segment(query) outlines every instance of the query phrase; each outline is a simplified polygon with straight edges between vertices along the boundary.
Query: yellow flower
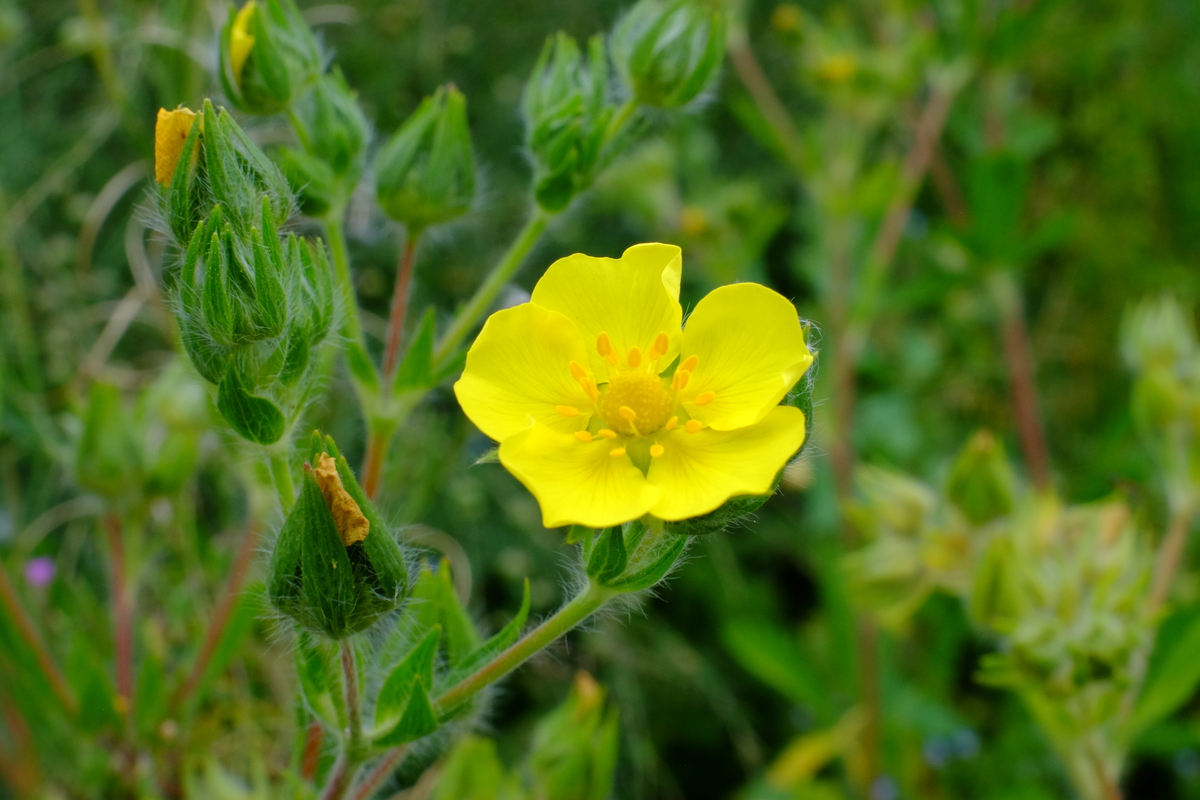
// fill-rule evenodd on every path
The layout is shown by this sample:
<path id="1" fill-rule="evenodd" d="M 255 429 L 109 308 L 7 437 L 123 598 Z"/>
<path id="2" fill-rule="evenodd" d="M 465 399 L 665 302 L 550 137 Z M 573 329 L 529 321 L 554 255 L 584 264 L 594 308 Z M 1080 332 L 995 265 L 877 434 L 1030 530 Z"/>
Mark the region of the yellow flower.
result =
<path id="1" fill-rule="evenodd" d="M 155 179 L 161 186 L 169 186 L 172 177 L 191 128 L 198 116 L 187 108 L 181 108 L 171 111 L 160 108 L 157 117 L 155 132 Z"/>
<path id="2" fill-rule="evenodd" d="M 240 86 L 243 67 L 255 43 L 255 37 L 248 32 L 256 6 L 255 0 L 249 0 L 239 11 L 235 17 L 231 30 L 229 48 L 233 76 L 236 83 Z"/>
<path id="3" fill-rule="evenodd" d="M 575 255 L 556 261 L 537 284 L 529 302 L 492 315 L 468 353 L 464 374 L 454 387 L 463 410 L 483 432 L 500 442 L 499 460 L 538 498 L 546 527 L 579 524 L 601 529 L 650 514 L 671 522 L 711 512 L 733 496 L 767 493 L 780 469 L 804 442 L 805 416 L 796 408 L 778 405 L 813 361 L 792 303 L 770 289 L 750 282 L 721 287 L 699 302 L 683 330 L 679 298 L 681 250 L 672 245 L 646 244 L 629 248 L 619 260 Z"/>

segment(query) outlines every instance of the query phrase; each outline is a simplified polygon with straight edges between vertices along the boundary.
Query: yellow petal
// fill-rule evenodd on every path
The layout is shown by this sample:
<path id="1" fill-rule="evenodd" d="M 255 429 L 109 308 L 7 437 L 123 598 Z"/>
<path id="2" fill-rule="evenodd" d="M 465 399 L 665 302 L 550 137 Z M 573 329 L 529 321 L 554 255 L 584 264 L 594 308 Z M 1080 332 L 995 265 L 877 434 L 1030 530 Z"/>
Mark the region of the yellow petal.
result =
<path id="1" fill-rule="evenodd" d="M 370 531 L 370 524 L 357 503 L 344 488 L 334 460 L 327 453 L 321 453 L 312 472 L 321 490 L 326 504 L 329 508 L 344 546 L 348 547 L 365 539 Z"/>
<path id="2" fill-rule="evenodd" d="M 734 431 L 720 431 L 709 428 L 690 433 L 677 429 L 660 440 L 664 451 L 650 462 L 647 480 L 662 491 L 650 513 L 662 519 L 674 521 L 701 515 L 714 510 L 731 497 L 742 495 L 760 495 L 770 491 L 777 473 L 802 445 L 805 437 L 805 418 L 801 410 L 788 406 L 778 406 L 757 423 Z"/>
<path id="3" fill-rule="evenodd" d="M 592 412 L 592 402 L 570 370 L 571 363 L 588 364 L 583 341 L 574 325 L 564 316 L 531 303 L 496 312 L 489 318 L 468 353 L 463 375 L 455 385 L 455 393 L 465 413 L 486 434 L 499 442 L 539 421 L 556 430 L 569 433 L 586 428 Z M 570 415 L 560 412 L 559 406 L 579 410 L 578 414 Z"/>
<path id="4" fill-rule="evenodd" d="M 626 455 L 612 456 L 613 443 L 603 437 L 585 443 L 573 436 L 557 432 L 543 425 L 536 425 L 504 440 L 500 445 L 499 456 L 501 463 L 524 484 L 540 503 L 545 527 L 550 528 L 576 524 L 597 528 L 613 526 L 641 517 L 653 506 L 659 494 Z"/>
<path id="5" fill-rule="evenodd" d="M 659 362 L 660 369 L 666 367 L 678 352 L 682 312 L 678 302 L 681 268 L 681 252 L 678 246 L 660 244 L 642 244 L 628 248 L 619 259 L 601 258 L 577 254 L 560 259 L 550 266 L 533 290 L 532 302 L 565 315 L 574 322 L 587 343 L 593 371 L 602 383 L 609 367 L 595 346 L 601 333 L 606 333 L 619 360 L 624 363 L 631 348 L 636 347 L 644 353 L 653 347 L 660 332 L 666 332 L 668 349 Z"/>
<path id="6" fill-rule="evenodd" d="M 240 86 L 243 68 L 255 42 L 255 37 L 248 31 L 256 8 L 255 0 L 250 0 L 238 11 L 231 28 L 229 50 L 234 81 Z"/>
<path id="7" fill-rule="evenodd" d="M 161 186 L 169 186 L 191 128 L 198 116 L 184 107 L 171 111 L 160 108 L 157 117 L 155 132 L 155 179 Z"/>
<path id="8" fill-rule="evenodd" d="M 806 345 L 803 331 L 793 304 L 776 292 L 758 284 L 743 283 L 719 287 L 701 300 L 688 319 L 680 351 L 684 361 L 695 355 L 697 364 L 679 397 L 689 415 L 718 430 L 730 430 L 758 422 L 781 401 L 812 363 L 813 358 Z"/>

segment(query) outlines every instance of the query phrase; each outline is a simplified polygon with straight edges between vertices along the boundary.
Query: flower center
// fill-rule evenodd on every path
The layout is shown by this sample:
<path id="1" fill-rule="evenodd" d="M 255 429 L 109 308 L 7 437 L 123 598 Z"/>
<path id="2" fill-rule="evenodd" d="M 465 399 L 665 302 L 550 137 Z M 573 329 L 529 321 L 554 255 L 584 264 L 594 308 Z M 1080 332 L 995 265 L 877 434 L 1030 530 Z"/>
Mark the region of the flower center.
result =
<path id="1" fill-rule="evenodd" d="M 614 374 L 598 404 L 598 412 L 607 427 L 625 435 L 644 435 L 657 431 L 667 423 L 675 407 L 675 399 L 666 389 L 657 375 L 647 371 L 635 370 Z"/>

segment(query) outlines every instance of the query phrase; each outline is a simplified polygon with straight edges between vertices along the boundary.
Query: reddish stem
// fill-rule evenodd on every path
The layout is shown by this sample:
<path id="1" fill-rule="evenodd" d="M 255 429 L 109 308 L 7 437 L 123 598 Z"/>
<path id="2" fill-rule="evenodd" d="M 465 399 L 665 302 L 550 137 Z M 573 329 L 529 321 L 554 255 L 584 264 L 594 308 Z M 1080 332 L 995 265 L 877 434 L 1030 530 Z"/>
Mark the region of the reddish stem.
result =
<path id="1" fill-rule="evenodd" d="M 1001 295 L 998 299 L 1002 316 L 1002 333 L 1004 352 L 1009 375 L 1010 391 L 1022 449 L 1032 483 L 1039 492 L 1051 488 L 1051 473 L 1047 446 L 1042 421 L 1039 413 L 1032 351 L 1029 341 L 1021 300 L 1015 286 L 1006 286 L 1000 289 Z"/>
<path id="2" fill-rule="evenodd" d="M 415 252 L 418 235 L 410 230 L 403 248 L 391 304 L 383 366 L 383 391 L 389 392 L 399 360 L 400 349 L 410 296 Z"/>
<path id="3" fill-rule="evenodd" d="M 184 682 L 172 697 L 171 706 L 176 707 L 192 693 L 200 683 L 230 619 L 252 562 L 260 531 L 258 524 L 255 520 L 249 524 L 244 534 L 224 588 L 222 597 L 210 622 L 200 649 L 192 668 Z"/>
<path id="4" fill-rule="evenodd" d="M 20 601 L 6 571 L 0 568 L 0 602 L 7 610 L 20 635 L 33 651 L 38 664 L 56 696 L 71 715 L 75 714 L 78 708 L 77 702 L 70 688 L 29 616 Z"/>
<path id="5" fill-rule="evenodd" d="M 110 552 L 110 586 L 114 620 L 114 630 L 116 657 L 116 683 L 120 708 L 126 719 L 132 719 L 134 695 L 133 640 L 132 605 L 128 587 L 125 552 L 120 519 L 113 511 L 104 516 L 104 524 Z"/>
<path id="6" fill-rule="evenodd" d="M 408 746 L 401 746 L 392 749 L 382 757 L 363 780 L 359 783 L 353 796 L 354 800 L 367 800 L 399 766 L 408 753 Z"/>
<path id="7" fill-rule="evenodd" d="M 376 500 L 384 461 L 392 430 L 391 426 L 387 426 L 386 430 L 376 430 L 370 433 L 367 444 L 367 448 L 362 469 L 362 485 L 369 498 Z"/>
<path id="8" fill-rule="evenodd" d="M 316 775 L 319 765 L 324 733 L 320 723 L 314 720 L 307 727 L 304 748 L 301 760 L 301 776 L 311 781 Z"/>

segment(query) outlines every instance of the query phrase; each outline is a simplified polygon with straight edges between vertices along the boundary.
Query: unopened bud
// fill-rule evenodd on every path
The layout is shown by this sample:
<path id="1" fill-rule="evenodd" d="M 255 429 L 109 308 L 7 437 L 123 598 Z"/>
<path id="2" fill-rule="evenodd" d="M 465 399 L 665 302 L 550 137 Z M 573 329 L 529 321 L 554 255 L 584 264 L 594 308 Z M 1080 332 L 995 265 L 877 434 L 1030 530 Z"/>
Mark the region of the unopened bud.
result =
<path id="1" fill-rule="evenodd" d="M 613 32 L 611 50 L 619 74 L 633 97 L 646 105 L 663 108 L 679 108 L 693 101 L 715 80 L 724 56 L 725 42 L 725 20 L 720 10 L 706 6 L 703 0 L 641 0 L 618 23 Z"/>
<path id="2" fill-rule="evenodd" d="M 426 98 L 380 152 L 375 161 L 375 168 L 378 202 L 389 216 L 414 230 L 449 221 L 466 213 L 475 197 L 475 171 L 473 150 L 467 120 L 465 97 L 453 85 L 439 89 L 432 97 Z"/>
<path id="3" fill-rule="evenodd" d="M 529 772 L 532 779 L 534 796 L 548 800 L 572 800 L 608 797 L 612 787 L 618 744 L 617 716 L 614 709 L 606 709 L 604 701 L 605 691 L 588 673 L 580 671 L 576 676 L 573 688 L 564 703 L 540 721 L 535 729 L 529 757 Z"/>
<path id="4" fill-rule="evenodd" d="M 1147 298 L 1126 309 L 1121 328 L 1121 351 L 1130 367 L 1139 371 L 1155 366 L 1174 367 L 1190 360 L 1196 350 L 1196 336 L 1194 320 L 1191 309 L 1186 309 L 1172 296 L 1164 295 L 1158 298 Z"/>
<path id="5" fill-rule="evenodd" d="M 224 92 L 240 110 L 255 114 L 271 114 L 286 110 L 317 78 L 323 68 L 323 60 L 315 38 L 292 0 L 249 0 L 239 12 L 230 7 L 229 16 L 220 36 L 220 75 Z"/>
<path id="6" fill-rule="evenodd" d="M 1015 479 L 1000 443 L 990 431 L 982 430 L 973 436 L 961 450 L 951 469 L 946 488 L 948 497 L 973 525 L 982 525 L 999 517 L 1006 516 L 1012 511 Z"/>

